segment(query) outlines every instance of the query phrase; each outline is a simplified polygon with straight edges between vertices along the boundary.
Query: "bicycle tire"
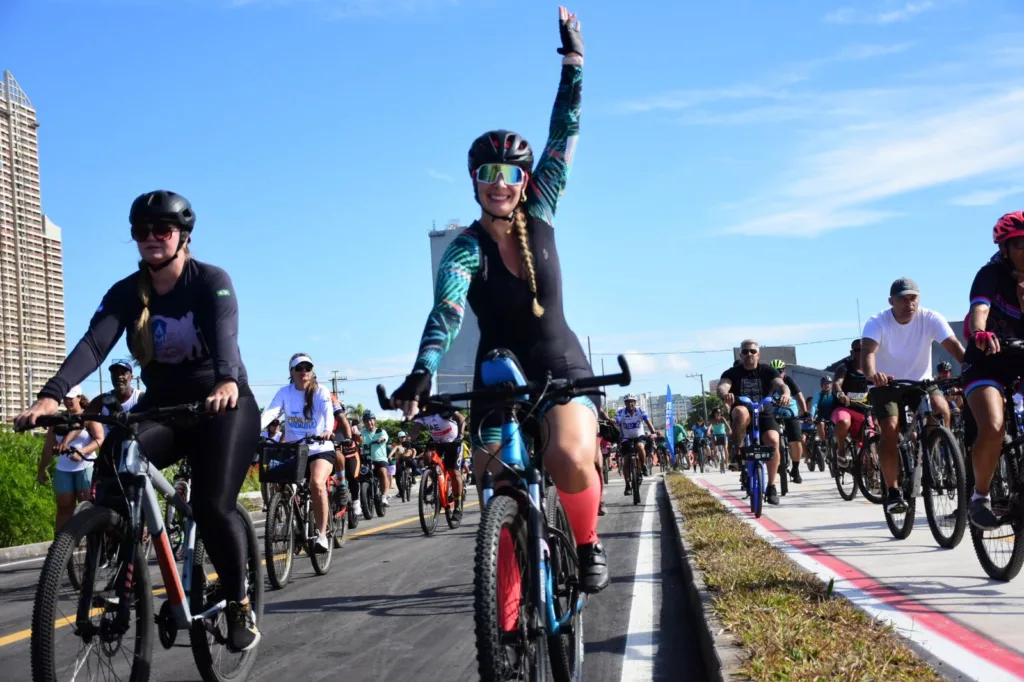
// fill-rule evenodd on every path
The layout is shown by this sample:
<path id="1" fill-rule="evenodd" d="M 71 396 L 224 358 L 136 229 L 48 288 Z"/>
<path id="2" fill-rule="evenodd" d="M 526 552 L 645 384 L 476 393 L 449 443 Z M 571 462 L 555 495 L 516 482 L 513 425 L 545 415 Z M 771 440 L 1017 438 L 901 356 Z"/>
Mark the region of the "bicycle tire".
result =
<path id="1" fill-rule="evenodd" d="M 698 464 L 701 474 L 705 473 L 705 456 L 706 458 L 705 452 L 703 448 L 701 448 L 698 454 Z"/>
<path id="2" fill-rule="evenodd" d="M 79 541 L 99 532 L 113 533 L 120 542 L 129 531 L 128 523 L 121 514 L 107 507 L 93 506 L 69 520 L 58 534 L 48 550 L 34 597 L 30 643 L 30 656 L 33 682 L 52 682 L 57 679 L 58 668 L 54 660 L 54 639 L 55 623 L 60 619 L 58 613 L 59 592 L 70 556 Z M 134 623 L 136 630 L 132 659 L 135 663 L 128 678 L 129 682 L 146 682 L 150 677 L 156 628 L 153 610 L 151 577 L 148 570 L 137 570 L 133 572 L 136 602 Z M 95 647 L 89 651 L 97 650 L 102 654 L 104 647 Z M 142 548 L 140 543 L 136 548 L 136 553 L 141 554 Z"/>
<path id="3" fill-rule="evenodd" d="M 340 508 L 332 504 L 331 509 L 331 514 L 334 519 L 333 537 L 332 541 L 335 549 L 342 549 L 346 543 L 347 537 L 347 508 Z"/>
<path id="4" fill-rule="evenodd" d="M 641 487 L 642 475 L 639 466 L 639 462 L 635 462 L 631 472 L 633 480 L 632 493 L 634 505 L 639 505 L 641 501 Z"/>
<path id="5" fill-rule="evenodd" d="M 854 462 L 854 474 L 857 485 L 864 498 L 874 504 L 880 504 L 884 501 L 885 491 L 882 481 L 880 465 L 877 455 L 878 447 L 880 447 L 880 437 L 876 434 L 864 440 Z M 877 486 L 873 484 L 869 486 L 864 477 L 864 464 L 870 461 L 874 469 Z M 876 456 L 872 456 L 869 449 L 874 445 Z"/>
<path id="6" fill-rule="evenodd" d="M 1007 582 L 1014 579 L 1024 565 L 1024 522 L 1018 518 L 999 527 L 1010 526 L 1013 532 L 1012 546 L 1008 560 L 1004 566 L 999 566 L 989 555 L 985 542 L 986 530 L 980 529 L 973 525 L 969 526 L 973 546 L 980 564 L 987 575 L 992 579 Z M 1007 460 L 1008 455 L 1004 451 L 994 472 L 990 490 L 994 509 L 998 507 L 1008 508 L 1012 502 L 1005 493 L 1009 491 L 1010 487 L 1006 480 L 1010 472 Z M 972 466 L 968 467 L 970 488 L 974 489 Z M 1001 544 L 1006 541 L 999 538 L 996 542 Z"/>
<path id="7" fill-rule="evenodd" d="M 907 469 L 903 451 L 899 451 L 899 468 L 898 486 L 903 493 L 904 501 L 907 508 L 903 514 L 892 514 L 883 504 L 883 509 L 887 525 L 894 538 L 902 540 L 910 536 L 912 532 L 916 515 L 916 498 L 908 494 Z M 913 481 L 910 481 L 909 489 L 912 494 Z M 895 517 L 902 516 L 902 523 Z M 881 478 L 885 483 L 884 472 Z"/>
<path id="8" fill-rule="evenodd" d="M 550 486 L 545 494 L 547 523 L 550 530 L 547 540 L 551 558 L 549 563 L 553 586 L 553 604 L 556 618 L 560 619 L 573 608 L 573 604 L 581 596 L 578 589 L 579 562 L 576 552 L 576 542 L 566 513 L 554 486 Z M 584 641 L 583 608 L 575 613 L 569 622 L 569 632 L 548 638 L 548 654 L 554 682 L 580 682 L 582 678 L 583 663 L 585 658 Z"/>
<path id="9" fill-rule="evenodd" d="M 763 469 L 760 464 L 755 464 L 752 477 L 748 473 L 749 483 L 749 491 L 751 502 L 751 510 L 754 514 L 756 518 L 760 518 L 763 510 L 763 500 L 765 493 L 763 475 L 764 477 Z"/>
<path id="10" fill-rule="evenodd" d="M 359 487 L 360 500 L 364 519 L 368 521 L 373 519 L 374 513 L 372 495 L 372 484 L 368 481 L 361 479 Z"/>
<path id="11" fill-rule="evenodd" d="M 789 489 L 789 477 L 790 459 L 788 449 L 788 443 L 785 447 L 780 444 L 780 461 L 777 474 L 779 480 L 780 496 L 787 496 Z"/>
<path id="12" fill-rule="evenodd" d="M 605 456 L 602 456 L 602 473 L 605 486 L 609 483 L 609 458 Z"/>
<path id="13" fill-rule="evenodd" d="M 334 545 L 333 540 L 334 534 L 333 530 L 334 526 L 334 522 L 332 506 L 329 501 L 328 510 L 328 523 L 327 527 L 328 543 L 328 548 L 326 552 L 319 552 L 315 551 L 315 540 L 310 541 L 310 548 L 309 557 L 315 573 L 319 576 L 323 576 L 329 572 L 332 560 Z M 311 517 L 308 521 L 309 537 L 315 537 L 316 531 L 314 520 Z"/>
<path id="14" fill-rule="evenodd" d="M 237 653 L 229 652 L 226 647 L 215 656 L 203 621 L 194 621 L 190 630 L 190 644 L 196 666 L 204 682 L 241 682 L 249 676 L 255 664 L 259 649 L 258 645 L 248 651 Z M 262 625 L 264 601 L 264 585 L 256 532 L 249 513 L 241 503 L 236 503 L 236 508 L 246 530 L 247 542 L 247 592 L 258 628 Z M 198 540 L 193 556 L 193 565 L 190 607 L 193 614 L 200 613 L 208 607 L 206 600 L 207 575 L 204 568 L 205 548 Z M 214 669 L 214 661 L 220 662 L 227 656 L 239 657 L 239 664 L 235 671 L 228 676 Z M 225 611 L 217 615 L 218 621 L 226 616 Z"/>
<path id="15" fill-rule="evenodd" d="M 481 682 L 503 682 L 509 679 L 543 679 L 548 665 L 547 637 L 530 635 L 537 605 L 531 604 L 530 589 L 533 568 L 528 561 L 527 532 L 525 520 L 521 515 L 518 501 L 510 496 L 498 494 L 494 496 L 482 512 L 477 534 L 474 561 L 474 632 L 476 643 L 478 670 Z M 519 566 L 522 595 L 518 620 L 518 636 L 512 646 L 517 650 L 516 667 L 511 669 L 505 648 L 514 637 L 503 631 L 499 608 L 499 548 L 502 529 L 507 527 L 511 536 L 516 562 Z"/>
<path id="16" fill-rule="evenodd" d="M 451 473 L 447 478 L 447 498 L 451 503 L 444 508 L 447 525 L 452 529 L 457 529 L 461 524 L 462 518 L 460 514 L 456 519 L 455 508 L 461 508 L 462 500 L 456 500 L 452 487 Z"/>
<path id="17" fill-rule="evenodd" d="M 933 427 L 929 435 L 926 444 L 927 448 L 922 460 L 924 467 L 922 492 L 927 520 L 934 539 L 939 546 L 945 549 L 955 548 L 962 540 L 967 524 L 968 510 L 965 465 L 954 435 L 946 427 Z M 944 459 L 938 453 L 934 456 L 928 454 L 937 449 L 941 441 L 945 443 L 948 456 L 948 471 L 944 471 L 942 478 L 955 495 L 957 503 L 952 531 L 947 535 L 942 532 L 934 502 L 936 496 L 932 496 L 935 473 L 932 469 L 933 464 Z M 945 489 L 936 490 L 939 496 L 946 493 Z M 953 480 L 945 480 L 948 475 Z"/>
<path id="18" fill-rule="evenodd" d="M 421 481 L 418 504 L 419 504 L 419 516 L 421 528 L 425 535 L 429 537 L 436 532 L 438 516 L 440 511 L 440 495 L 436 470 L 432 469 L 424 472 Z M 425 498 L 433 490 L 433 502 L 429 502 Z"/>
<path id="19" fill-rule="evenodd" d="M 267 511 L 264 535 L 264 546 L 268 580 L 274 589 L 283 589 L 288 583 L 295 556 L 295 529 L 292 516 L 294 512 L 290 497 L 278 491 L 272 497 Z M 280 539 L 280 533 L 287 533 L 283 548 L 275 548 L 275 538 Z M 283 549 L 284 557 L 284 566 L 278 566 L 277 558 L 279 549 Z M 278 525 L 277 518 L 282 515 Z M 274 531 L 276 525 L 280 530 Z"/>
<path id="20" fill-rule="evenodd" d="M 838 457 L 838 450 L 836 449 L 834 456 L 834 462 L 833 477 L 838 491 L 842 499 L 846 501 L 851 501 L 856 498 L 857 490 L 857 483 L 854 471 L 853 455 L 849 453 L 853 452 L 853 442 L 847 437 L 846 449 L 848 464 L 844 467 L 839 464 Z M 849 481 L 849 492 L 843 487 L 847 480 Z"/>

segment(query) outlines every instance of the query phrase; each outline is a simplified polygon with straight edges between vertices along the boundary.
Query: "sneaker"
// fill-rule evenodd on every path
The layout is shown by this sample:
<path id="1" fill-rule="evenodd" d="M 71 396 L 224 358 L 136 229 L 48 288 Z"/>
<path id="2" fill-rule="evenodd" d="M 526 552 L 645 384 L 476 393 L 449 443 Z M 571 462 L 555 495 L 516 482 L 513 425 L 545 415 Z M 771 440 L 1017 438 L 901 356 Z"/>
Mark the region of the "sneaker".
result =
<path id="1" fill-rule="evenodd" d="M 389 499 L 387 495 L 383 495 L 385 496 L 382 496 L 382 505 L 385 506 L 390 506 Z"/>
<path id="2" fill-rule="evenodd" d="M 847 453 L 837 453 L 836 459 L 839 467 L 845 469 L 849 467 L 850 463 L 850 459 Z"/>
<path id="3" fill-rule="evenodd" d="M 227 608 L 228 640 L 227 644 L 229 649 L 237 652 L 250 651 L 260 642 L 261 634 L 256 624 L 254 615 L 249 603 L 229 602 Z"/>
<path id="4" fill-rule="evenodd" d="M 627 484 L 625 487 L 624 492 L 624 496 L 628 496 L 632 494 L 631 486 Z"/>
<path id="5" fill-rule="evenodd" d="M 793 483 L 800 484 L 802 483 L 802 476 L 801 476 L 798 463 L 794 463 L 790 473 L 790 477 Z"/>
<path id="6" fill-rule="evenodd" d="M 598 516 L 603 516 L 607 514 L 607 509 L 605 504 L 602 500 L 599 505 L 598 514 Z"/>
<path id="7" fill-rule="evenodd" d="M 356 517 L 358 517 L 362 515 L 361 501 L 359 499 L 355 499 L 353 503 L 353 512 Z"/>
<path id="8" fill-rule="evenodd" d="M 885 510 L 890 514 L 901 514 L 907 512 L 907 507 L 904 501 L 900 490 L 893 488 L 889 488 L 887 494 L 885 505 Z"/>
<path id="9" fill-rule="evenodd" d="M 610 581 L 605 550 L 600 542 L 577 546 L 581 584 L 581 590 L 588 594 L 595 594 L 603 590 L 609 585 Z"/>
<path id="10" fill-rule="evenodd" d="M 772 505 L 780 505 L 780 500 L 779 495 L 775 485 L 769 485 L 767 489 L 766 494 L 767 502 Z"/>
<path id="11" fill-rule="evenodd" d="M 317 553 L 327 553 L 330 548 L 329 542 L 326 534 L 316 531 L 316 538 L 314 544 L 314 551 Z"/>
<path id="12" fill-rule="evenodd" d="M 999 524 L 999 520 L 993 512 L 990 499 L 988 497 L 971 499 L 969 507 L 969 519 L 972 526 L 983 530 L 996 528 Z"/>

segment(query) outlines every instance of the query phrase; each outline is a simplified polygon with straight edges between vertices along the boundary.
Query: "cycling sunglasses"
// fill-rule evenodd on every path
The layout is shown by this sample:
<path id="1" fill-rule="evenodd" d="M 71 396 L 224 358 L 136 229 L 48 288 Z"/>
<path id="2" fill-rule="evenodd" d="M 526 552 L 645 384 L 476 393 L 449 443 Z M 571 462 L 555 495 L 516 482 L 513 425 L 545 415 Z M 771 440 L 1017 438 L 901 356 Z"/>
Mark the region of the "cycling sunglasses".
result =
<path id="1" fill-rule="evenodd" d="M 742 349 L 741 352 L 744 355 L 754 355 L 758 354 L 759 350 L 760 349 L 753 349 L 749 348 L 747 349 Z"/>
<path id="2" fill-rule="evenodd" d="M 480 166 L 475 172 L 475 176 L 478 181 L 488 184 L 495 184 L 500 176 L 504 179 L 505 184 L 512 186 L 522 184 L 525 178 L 526 172 L 521 168 L 510 164 L 492 163 Z"/>
<path id="3" fill-rule="evenodd" d="M 311 372 L 313 369 L 313 365 L 306 363 L 301 363 L 292 368 L 296 371 L 300 371 Z"/>
<path id="4" fill-rule="evenodd" d="M 146 241 L 151 233 L 158 241 L 165 241 L 169 240 L 171 235 L 178 226 L 168 223 L 158 223 L 156 224 L 140 224 L 131 226 L 131 236 L 134 241 L 138 242 L 142 242 Z"/>

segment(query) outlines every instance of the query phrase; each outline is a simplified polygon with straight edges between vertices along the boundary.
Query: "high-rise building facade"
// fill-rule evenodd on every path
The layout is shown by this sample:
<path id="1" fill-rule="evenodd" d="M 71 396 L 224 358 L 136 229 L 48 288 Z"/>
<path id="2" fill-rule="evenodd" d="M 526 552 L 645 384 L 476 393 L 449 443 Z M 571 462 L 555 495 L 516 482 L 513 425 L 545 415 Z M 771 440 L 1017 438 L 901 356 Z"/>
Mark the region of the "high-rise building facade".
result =
<path id="1" fill-rule="evenodd" d="M 39 126 L 33 106 L 10 72 L 5 71 L 0 86 L 0 415 L 6 418 L 18 413 L 31 402 L 43 383 L 56 372 L 64 358 L 66 350 L 61 230 L 42 213 L 37 130 Z"/>
<path id="2" fill-rule="evenodd" d="M 467 303 L 461 329 L 440 363 L 436 379 L 436 393 L 464 392 L 472 389 L 475 359 L 479 341 L 479 330 L 477 318 Z M 442 256 L 449 245 L 465 228 L 458 225 L 458 221 L 452 220 L 443 229 L 434 229 L 429 232 L 431 255 L 431 269 L 435 288 L 438 269 Z"/>

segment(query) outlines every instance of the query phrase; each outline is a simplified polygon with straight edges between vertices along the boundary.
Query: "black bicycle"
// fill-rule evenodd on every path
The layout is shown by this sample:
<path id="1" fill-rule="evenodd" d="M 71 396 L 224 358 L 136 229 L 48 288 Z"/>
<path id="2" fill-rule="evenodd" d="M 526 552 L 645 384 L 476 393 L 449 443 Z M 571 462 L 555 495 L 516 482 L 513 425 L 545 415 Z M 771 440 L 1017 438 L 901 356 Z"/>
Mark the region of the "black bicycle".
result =
<path id="1" fill-rule="evenodd" d="M 117 475 L 103 485 L 93 505 L 73 517 L 57 535 L 47 554 L 34 600 L 30 653 L 33 682 L 52 682 L 60 677 L 123 679 L 145 682 L 151 674 L 154 633 L 167 650 L 173 646 L 179 630 L 188 629 L 195 664 L 205 682 L 245 681 L 256 660 L 258 646 L 244 652 L 234 652 L 227 647 L 226 607 L 219 581 L 196 530 L 190 506 L 160 472 L 150 464 L 136 438 L 136 425 L 143 421 L 163 422 L 206 418 L 202 402 L 124 414 L 115 399 L 107 407 L 111 414 L 65 414 L 37 418 L 36 425 L 82 428 L 87 421 L 114 426 L 112 433 L 124 434 Z M 263 577 L 255 530 L 248 511 L 239 502 L 236 506 L 247 536 L 246 593 L 258 625 L 263 616 Z M 186 519 L 184 565 L 180 577 L 168 539 L 157 494 L 163 495 Z M 152 579 L 142 556 L 143 528 L 148 526 L 169 597 L 154 616 Z M 62 596 L 61 588 L 71 554 L 80 543 L 85 545 L 85 562 L 81 589 Z M 61 634 L 76 643 L 77 652 L 71 661 L 59 661 L 57 641 Z"/>
<path id="2" fill-rule="evenodd" d="M 870 389 L 869 393 L 882 390 L 886 392 L 886 398 L 898 402 L 898 451 L 899 471 L 897 485 L 902 492 L 905 508 L 904 512 L 891 512 L 883 505 L 886 522 L 893 536 L 898 539 L 905 539 L 911 534 L 916 513 L 916 497 L 923 497 L 929 526 L 935 540 L 940 547 L 951 549 L 959 544 L 966 528 L 968 508 L 965 465 L 954 435 L 943 424 L 928 424 L 927 418 L 931 413 L 928 390 L 938 384 L 932 380 L 919 381 L 891 380 L 886 387 Z"/>
<path id="3" fill-rule="evenodd" d="M 694 462 L 694 469 L 699 469 L 701 473 L 705 473 L 705 467 L 708 457 L 708 441 L 704 438 L 699 438 L 695 440 L 693 449 L 695 457 Z"/>
<path id="4" fill-rule="evenodd" d="M 543 465 L 542 446 L 530 447 L 538 442 L 541 432 L 536 415 L 548 404 L 562 404 L 609 383 L 629 384 L 630 376 L 624 356 L 618 358 L 622 374 L 573 380 L 551 379 L 528 382 L 511 352 L 499 349 L 487 353 L 480 367 L 483 389 L 466 393 L 434 396 L 421 405 L 429 413 L 449 410 L 456 401 L 487 401 L 500 419 L 502 439 L 500 452 L 491 458 L 492 466 L 500 466 L 498 473 L 482 472 L 482 511 L 477 533 L 474 574 L 474 611 L 478 669 L 481 680 L 548 680 L 548 667 L 555 682 L 583 680 L 583 616 L 587 597 L 580 589 L 576 542 L 558 494 L 551 490 Z M 383 385 L 377 387 L 382 409 L 392 409 Z"/>
<path id="5" fill-rule="evenodd" d="M 403 459 L 399 465 L 397 473 L 397 484 L 401 501 L 406 502 L 410 501 L 413 484 L 413 471 L 408 459 Z"/>
<path id="6" fill-rule="evenodd" d="M 620 460 L 625 462 L 624 474 L 626 482 L 626 495 L 632 494 L 634 505 L 640 504 L 641 498 L 640 491 L 643 478 L 640 462 L 638 445 L 646 440 L 642 437 L 626 438 L 621 442 L 619 450 L 620 454 Z"/>

